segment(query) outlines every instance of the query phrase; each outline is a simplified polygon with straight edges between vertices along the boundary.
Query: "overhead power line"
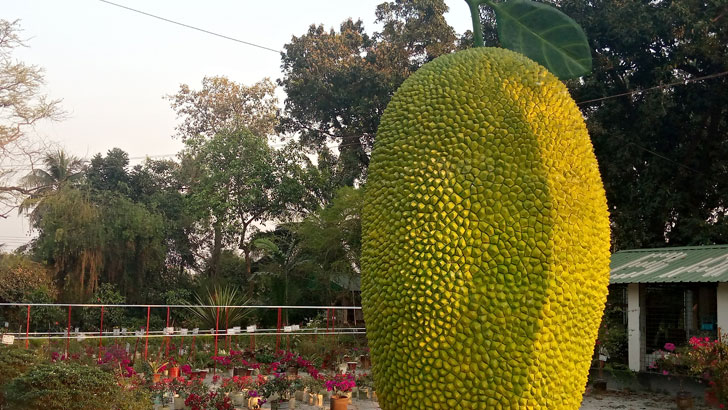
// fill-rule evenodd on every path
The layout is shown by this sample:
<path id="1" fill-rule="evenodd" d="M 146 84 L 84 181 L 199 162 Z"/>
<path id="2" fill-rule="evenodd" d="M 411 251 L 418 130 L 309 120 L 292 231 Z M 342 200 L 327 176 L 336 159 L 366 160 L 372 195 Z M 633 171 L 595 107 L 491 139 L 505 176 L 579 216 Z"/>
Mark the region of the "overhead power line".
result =
<path id="1" fill-rule="evenodd" d="M 249 42 L 232 37 L 207 30 L 156 15 L 136 9 L 106 0 L 98 0 L 104 3 L 128 10 L 137 13 L 150 17 L 187 28 L 202 32 L 211 35 L 258 48 L 279 54 L 283 51 L 261 45 Z"/>
<path id="2" fill-rule="evenodd" d="M 578 102 L 577 105 L 579 105 L 601 101 L 615 98 L 637 94 L 680 85 L 686 85 L 690 83 L 724 76 L 728 75 L 728 71 L 724 71 L 724 72 L 688 79 L 681 81 L 670 83 L 648 88 L 630 91 L 613 95 Z"/>

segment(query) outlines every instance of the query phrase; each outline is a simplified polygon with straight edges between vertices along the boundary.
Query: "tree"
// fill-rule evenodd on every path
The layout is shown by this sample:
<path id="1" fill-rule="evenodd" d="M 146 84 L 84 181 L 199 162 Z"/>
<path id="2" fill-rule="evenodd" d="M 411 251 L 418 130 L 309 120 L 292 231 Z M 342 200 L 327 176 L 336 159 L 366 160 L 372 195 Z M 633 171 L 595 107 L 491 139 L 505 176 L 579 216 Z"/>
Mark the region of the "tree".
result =
<path id="1" fill-rule="evenodd" d="M 335 167 L 332 174 L 338 185 L 352 185 L 358 180 L 364 178 L 379 119 L 392 94 L 407 77 L 423 63 L 455 49 L 456 39 L 453 29 L 445 23 L 443 15 L 448 9 L 442 0 L 399 0 L 381 5 L 377 8 L 377 21 L 385 26 L 383 31 L 370 36 L 365 31 L 361 21 L 347 20 L 341 24 L 338 31 L 332 30 L 326 31 L 323 26 L 310 26 L 306 34 L 292 39 L 285 47 L 282 63 L 283 78 L 279 82 L 287 95 L 284 113 L 280 130 L 299 133 L 303 146 L 324 155 L 331 155 L 328 143 L 337 143 L 338 160 L 331 165 Z"/>
<path id="2" fill-rule="evenodd" d="M 12 52 L 15 48 L 25 46 L 24 41 L 19 37 L 20 28 L 18 20 L 12 22 L 0 19 L 0 119 L 0 149 L 5 155 L 9 145 L 19 141 L 24 137 L 27 129 L 44 119 L 57 119 L 60 115 L 59 100 L 49 100 L 39 92 L 44 83 L 43 72 L 39 67 L 16 61 L 12 58 Z"/>
<path id="3" fill-rule="evenodd" d="M 187 84 L 182 84 L 177 94 L 166 97 L 182 122 L 177 128 L 178 135 L 185 144 L 188 152 L 194 153 L 211 138 L 222 131 L 238 131 L 246 129 L 263 138 L 272 133 L 277 122 L 277 100 L 274 95 L 275 85 L 267 78 L 249 86 L 234 82 L 225 77 L 204 77 L 201 90 L 193 90 Z M 210 265 L 210 273 L 214 275 L 218 266 L 222 249 L 224 232 L 221 219 L 213 221 L 213 233 Z M 198 162 L 193 160 L 194 155 L 183 156 L 181 175 L 187 185 L 193 185 L 201 176 L 202 172 L 198 167 Z M 199 207 L 195 207 L 199 218 L 207 218 L 210 213 Z"/>
<path id="4" fill-rule="evenodd" d="M 251 236 L 257 228 L 256 224 L 304 211 L 301 200 L 305 197 L 305 187 L 301 185 L 299 177 L 303 172 L 299 164 L 306 159 L 303 155 L 294 156 L 292 150 L 276 150 L 268 146 L 266 139 L 253 135 L 249 130 L 224 130 L 186 152 L 194 161 L 199 174 L 190 186 L 190 203 L 199 215 L 205 215 L 212 225 L 221 230 L 226 240 L 236 244 L 245 254 L 247 276 L 251 275 Z M 215 276 L 217 259 L 213 256 L 211 263 L 211 275 Z M 221 249 L 221 243 L 212 249 Z M 222 236 L 216 235 L 222 243 Z"/>
<path id="5" fill-rule="evenodd" d="M 265 136 L 271 134 L 277 121 L 277 100 L 274 96 L 275 86 L 267 77 L 251 86 L 236 83 L 223 76 L 203 77 L 201 90 L 192 90 L 187 84 L 182 84 L 177 94 L 167 96 L 178 117 L 182 119 L 182 123 L 177 127 L 178 135 L 184 143 L 189 139 L 210 138 L 225 129 L 237 129 L 246 128 L 256 135 Z"/>
<path id="6" fill-rule="evenodd" d="M 305 269 L 316 277 L 320 287 L 326 296 L 326 303 L 342 302 L 348 301 L 353 304 L 357 303 L 356 296 L 350 295 L 347 290 L 357 287 L 360 280 L 361 236 L 361 208 L 363 201 L 363 194 L 361 190 L 343 186 L 337 193 L 331 204 L 306 217 L 294 230 L 300 239 L 299 247 L 304 255 L 308 255 L 309 264 Z"/>
<path id="7" fill-rule="evenodd" d="M 118 148 L 113 148 L 107 152 L 105 157 L 99 153 L 94 156 L 86 173 L 89 187 L 94 190 L 99 191 L 105 191 L 118 192 L 125 195 L 130 195 L 130 179 L 127 168 L 129 164 L 129 158 L 128 153 Z"/>
<path id="8" fill-rule="evenodd" d="M 69 156 L 63 150 L 59 150 L 52 153 L 47 153 L 43 160 L 46 169 L 38 168 L 34 169 L 21 180 L 22 184 L 33 192 L 20 204 L 19 212 L 27 212 L 46 196 L 49 195 L 65 186 L 72 186 L 77 185 L 83 180 L 84 162 L 75 156 Z"/>
<path id="9" fill-rule="evenodd" d="M 197 264 L 197 251 L 200 246 L 197 237 L 193 235 L 195 219 L 190 213 L 183 192 L 186 188 L 182 182 L 182 169 L 181 164 L 171 160 L 154 160 L 148 159 L 141 165 L 135 166 L 129 175 L 130 199 L 137 203 L 143 204 L 148 210 L 158 213 L 163 217 L 163 225 L 166 248 L 166 262 L 164 266 L 164 273 L 175 275 L 179 277 L 184 276 L 186 268 L 195 268 Z"/>
<path id="10" fill-rule="evenodd" d="M 677 245 L 728 243 L 728 223 L 726 219 L 728 188 L 728 75 L 690 82 L 695 79 L 728 72 L 728 8 L 722 0 L 697 1 L 623 2 L 570 0 L 560 2 L 561 9 L 584 27 L 594 53 L 593 74 L 570 84 L 575 100 L 580 101 L 599 162 L 610 208 L 615 249 Z M 655 90 L 606 99 L 600 98 L 653 87 L 662 87 Z"/>
<path id="11" fill-rule="evenodd" d="M 25 46 L 25 42 L 20 36 L 20 25 L 18 20 L 11 22 L 0 18 L 0 164 L 9 159 L 24 160 L 35 155 L 35 150 L 30 148 L 30 142 L 27 137 L 27 131 L 43 120 L 56 120 L 61 119 L 60 100 L 51 100 L 40 92 L 44 82 L 43 70 L 36 66 L 17 61 L 11 56 L 14 49 Z M 7 205 L 7 210 L 0 214 L 3 218 L 9 213 L 16 196 L 31 194 L 33 189 L 20 186 L 11 186 L 8 180 L 13 177 L 14 172 L 12 168 L 5 171 L 0 171 L 0 178 L 6 179 L 6 183 L 0 184 L 0 201 Z"/>

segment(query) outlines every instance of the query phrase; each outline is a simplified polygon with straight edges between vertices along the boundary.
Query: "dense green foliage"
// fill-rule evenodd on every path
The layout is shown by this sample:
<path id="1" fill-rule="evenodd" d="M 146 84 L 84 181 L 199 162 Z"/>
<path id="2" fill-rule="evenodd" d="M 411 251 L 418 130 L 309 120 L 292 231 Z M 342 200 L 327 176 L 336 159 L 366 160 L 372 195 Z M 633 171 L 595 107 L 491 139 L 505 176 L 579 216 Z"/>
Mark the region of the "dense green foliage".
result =
<path id="1" fill-rule="evenodd" d="M 0 386 L 4 386 L 10 381 L 24 373 L 35 364 L 38 359 L 35 352 L 12 346 L 8 347 L 3 346 L 2 352 L 0 355 Z M 4 392 L 0 389 L 0 407 L 3 407 L 5 403 Z"/>
<path id="2" fill-rule="evenodd" d="M 5 395 L 7 403 L 10 408 L 21 410 L 96 410 L 104 408 L 110 408 L 118 399 L 119 388 L 113 375 L 106 372 L 95 366 L 59 362 L 48 364 L 38 364 L 23 375 L 14 379 L 4 386 Z"/>

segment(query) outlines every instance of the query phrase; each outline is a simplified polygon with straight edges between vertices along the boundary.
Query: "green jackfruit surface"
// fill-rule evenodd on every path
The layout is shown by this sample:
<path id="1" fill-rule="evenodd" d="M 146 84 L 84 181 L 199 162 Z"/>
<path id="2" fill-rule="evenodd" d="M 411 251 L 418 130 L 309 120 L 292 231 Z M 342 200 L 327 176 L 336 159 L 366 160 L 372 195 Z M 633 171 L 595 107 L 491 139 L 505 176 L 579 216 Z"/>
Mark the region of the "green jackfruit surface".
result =
<path id="1" fill-rule="evenodd" d="M 606 297 L 609 272 L 609 223 L 605 196 L 592 146 L 580 112 L 563 84 L 541 66 L 522 55 L 504 49 L 476 48 L 437 58 L 419 69 L 395 93 L 381 120 L 369 170 L 363 214 L 362 285 L 363 306 L 379 403 L 383 410 L 422 409 L 504 409 L 521 408 L 578 409 L 586 382 L 592 351 Z"/>

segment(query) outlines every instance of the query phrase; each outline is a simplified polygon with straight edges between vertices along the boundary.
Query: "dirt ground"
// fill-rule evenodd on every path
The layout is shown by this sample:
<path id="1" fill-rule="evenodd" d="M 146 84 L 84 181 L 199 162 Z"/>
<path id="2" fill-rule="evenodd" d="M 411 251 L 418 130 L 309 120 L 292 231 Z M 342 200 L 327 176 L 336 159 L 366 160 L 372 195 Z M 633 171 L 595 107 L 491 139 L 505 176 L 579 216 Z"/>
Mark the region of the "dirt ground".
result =
<path id="1" fill-rule="evenodd" d="M 621 392 L 609 390 L 605 393 L 597 394 L 589 391 L 584 395 L 584 399 L 580 410 L 618 409 L 627 410 L 668 410 L 677 408 L 673 397 L 661 394 L 653 393 Z M 709 407 L 700 406 L 696 400 L 695 410 L 707 410 Z"/>

